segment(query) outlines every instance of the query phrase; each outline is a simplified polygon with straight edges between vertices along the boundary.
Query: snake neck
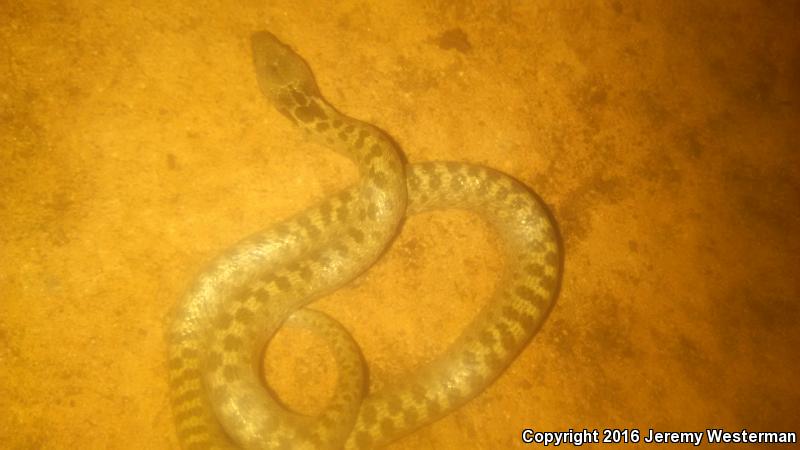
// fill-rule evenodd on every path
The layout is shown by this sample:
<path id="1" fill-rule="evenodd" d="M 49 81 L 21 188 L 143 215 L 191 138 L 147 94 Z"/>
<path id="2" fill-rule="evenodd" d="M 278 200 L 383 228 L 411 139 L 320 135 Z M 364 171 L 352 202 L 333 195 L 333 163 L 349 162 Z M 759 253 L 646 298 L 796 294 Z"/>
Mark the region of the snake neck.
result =
<path id="1" fill-rule="evenodd" d="M 322 96 L 305 92 L 292 86 L 288 86 L 276 96 L 276 106 L 279 112 L 288 118 L 314 140 L 323 145 L 349 158 L 361 167 L 375 159 L 386 158 L 400 162 L 399 150 L 384 132 L 371 125 L 346 116 L 335 109 Z"/>
<path id="2" fill-rule="evenodd" d="M 361 176 L 360 182 L 365 206 L 365 212 L 375 223 L 386 223 L 388 228 L 394 228 L 405 213 L 405 205 L 407 197 L 404 164 L 399 150 L 390 137 L 384 132 L 376 127 L 349 117 L 339 112 L 320 96 L 291 87 L 287 87 L 273 98 L 279 112 L 288 118 L 312 140 L 343 155 L 355 163 Z"/>

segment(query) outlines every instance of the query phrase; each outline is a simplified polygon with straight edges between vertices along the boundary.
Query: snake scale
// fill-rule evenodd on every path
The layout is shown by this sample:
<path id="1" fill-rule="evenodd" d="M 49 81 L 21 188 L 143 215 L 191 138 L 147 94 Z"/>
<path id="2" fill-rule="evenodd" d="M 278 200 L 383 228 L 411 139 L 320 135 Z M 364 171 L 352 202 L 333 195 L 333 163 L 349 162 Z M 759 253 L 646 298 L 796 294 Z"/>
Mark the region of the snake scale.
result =
<path id="1" fill-rule="evenodd" d="M 239 242 L 213 261 L 197 279 L 176 309 L 169 331 L 169 368 L 172 404 L 180 445 L 186 449 L 260 449 L 373 448 L 382 446 L 453 411 L 489 386 L 526 346 L 545 319 L 558 293 L 561 275 L 561 251 L 554 223 L 542 202 L 522 184 L 507 175 L 482 166 L 452 162 L 403 163 L 399 149 L 382 130 L 339 113 L 321 96 L 311 70 L 300 56 L 267 31 L 252 35 L 253 56 L 259 88 L 276 109 L 314 140 L 348 157 L 359 167 L 359 182 L 294 216 Z M 335 290 L 369 268 L 387 248 L 408 215 L 444 207 L 472 210 L 484 217 L 500 236 L 506 267 L 491 299 L 446 352 L 408 379 L 376 392 L 369 392 L 365 364 L 357 344 L 338 322 L 322 313 L 304 308 L 310 302 Z M 270 392 L 259 373 L 264 348 L 278 328 L 287 324 L 306 328 L 325 339 L 335 356 L 338 382 L 331 400 L 318 416 L 304 416 L 286 409 Z"/>

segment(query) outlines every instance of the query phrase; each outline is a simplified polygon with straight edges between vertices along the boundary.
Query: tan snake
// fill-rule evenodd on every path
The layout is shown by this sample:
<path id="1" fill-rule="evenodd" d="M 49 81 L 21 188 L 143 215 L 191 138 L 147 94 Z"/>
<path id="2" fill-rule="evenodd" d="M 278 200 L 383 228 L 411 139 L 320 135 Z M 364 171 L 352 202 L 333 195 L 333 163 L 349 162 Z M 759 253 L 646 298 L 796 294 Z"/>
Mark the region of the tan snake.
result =
<path id="1" fill-rule="evenodd" d="M 481 166 L 450 162 L 434 162 L 405 165 L 394 142 L 380 129 L 341 114 L 323 99 L 310 69 L 302 58 L 268 32 L 257 32 L 252 39 L 254 63 L 260 90 L 278 110 L 312 138 L 351 159 L 359 167 L 360 179 L 354 186 L 235 245 L 203 271 L 178 307 L 169 330 L 169 366 L 172 403 L 179 439 L 184 449 L 237 448 L 254 449 L 377 448 L 445 415 L 477 395 L 497 378 L 524 348 L 542 324 L 557 295 L 561 273 L 561 253 L 554 223 L 542 203 L 523 185 L 505 174 Z M 335 319 L 303 307 L 323 295 L 332 292 L 370 267 L 392 241 L 405 217 L 422 211 L 447 208 L 467 209 L 481 214 L 502 238 L 506 269 L 490 301 L 447 351 L 411 378 L 378 392 L 367 392 L 366 369 L 357 344 Z M 319 415 L 310 418 L 287 410 L 267 391 L 259 373 L 263 349 L 280 326 L 290 322 L 323 336 L 335 355 L 339 379 L 333 398 Z"/>

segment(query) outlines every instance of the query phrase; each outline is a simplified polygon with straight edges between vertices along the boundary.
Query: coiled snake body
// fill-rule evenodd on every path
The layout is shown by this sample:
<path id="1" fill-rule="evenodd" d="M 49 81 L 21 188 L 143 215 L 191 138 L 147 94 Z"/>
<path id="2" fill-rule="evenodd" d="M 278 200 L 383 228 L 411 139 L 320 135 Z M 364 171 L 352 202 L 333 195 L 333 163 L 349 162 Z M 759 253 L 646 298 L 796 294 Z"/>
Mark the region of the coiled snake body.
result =
<path id="1" fill-rule="evenodd" d="M 446 161 L 405 165 L 395 144 L 379 129 L 341 114 L 322 98 L 311 71 L 301 57 L 268 32 L 259 32 L 252 37 L 253 56 L 260 89 L 275 107 L 309 136 L 356 162 L 361 176 L 356 185 L 272 227 L 240 242 L 214 261 L 197 280 L 178 307 L 169 332 L 169 364 L 172 402 L 180 443 L 186 449 L 231 448 L 261 449 L 372 448 L 381 446 L 443 416 L 480 393 L 507 367 L 535 334 L 554 302 L 560 281 L 561 255 L 555 228 L 544 206 L 526 187 L 505 174 L 480 166 Z M 492 225 L 502 239 L 507 268 L 491 300 L 443 355 L 410 379 L 379 392 L 367 392 L 365 366 L 356 343 L 335 319 L 303 307 L 313 300 L 335 290 L 371 266 L 390 243 L 406 215 L 441 208 L 461 208 L 478 212 Z M 317 417 L 308 417 L 288 411 L 266 390 L 259 375 L 261 353 L 276 329 L 286 323 L 294 323 L 324 337 L 335 354 L 339 380 L 332 400 Z"/>

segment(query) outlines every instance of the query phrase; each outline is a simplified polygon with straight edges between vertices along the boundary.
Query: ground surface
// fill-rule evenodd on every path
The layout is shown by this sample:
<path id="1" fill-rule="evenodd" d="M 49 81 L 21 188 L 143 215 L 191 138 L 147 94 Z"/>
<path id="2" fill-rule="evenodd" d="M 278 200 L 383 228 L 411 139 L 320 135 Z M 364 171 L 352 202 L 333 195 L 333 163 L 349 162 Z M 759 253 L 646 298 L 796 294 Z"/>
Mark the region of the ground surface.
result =
<path id="1" fill-rule="evenodd" d="M 560 299 L 540 334 L 497 383 L 462 409 L 396 444 L 395 448 L 519 448 L 519 430 L 620 427 L 701 430 L 711 426 L 800 431 L 797 349 L 800 345 L 800 215 L 800 65 L 799 2 L 447 1 L 240 2 L 82 1 L 0 3 L 0 448 L 177 449 L 168 402 L 164 329 L 169 311 L 204 263 L 235 241 L 348 185 L 357 176 L 347 160 L 309 143 L 259 96 L 250 62 L 248 35 L 267 28 L 297 49 L 310 62 L 327 97 L 344 112 L 387 129 L 412 162 L 443 159 L 480 163 L 505 171 L 529 185 L 550 205 L 563 234 L 566 269 Z M 384 260 L 352 285 L 317 304 L 345 323 L 362 345 L 376 385 L 405 376 L 447 346 L 489 293 L 503 264 L 491 231 L 471 213 L 444 212 L 411 218 Z M 333 378 L 324 346 L 301 333 L 285 333 L 271 348 L 267 366 L 277 390 L 296 408 L 312 411 L 323 403 Z"/>

